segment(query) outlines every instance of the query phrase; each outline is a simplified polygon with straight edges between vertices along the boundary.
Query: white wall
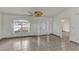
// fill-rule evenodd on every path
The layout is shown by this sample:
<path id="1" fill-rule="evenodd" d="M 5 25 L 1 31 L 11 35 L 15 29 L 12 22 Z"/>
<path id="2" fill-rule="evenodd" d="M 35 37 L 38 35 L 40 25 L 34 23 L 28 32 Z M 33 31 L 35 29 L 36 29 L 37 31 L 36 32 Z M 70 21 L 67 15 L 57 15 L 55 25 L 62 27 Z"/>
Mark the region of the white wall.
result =
<path id="1" fill-rule="evenodd" d="M 78 43 L 79 43 L 79 16 L 76 16 L 72 17 L 70 32 L 70 40 L 74 41 Z"/>
<path id="2" fill-rule="evenodd" d="M 7 15 L 7 14 L 2 14 L 2 19 L 1 19 L 2 25 L 1 26 L 2 27 L 2 31 L 1 32 L 2 32 L 2 37 L 4 38 L 4 37 L 14 37 L 14 36 L 28 36 L 28 35 L 37 35 L 38 34 L 38 26 L 40 26 L 40 24 L 45 23 L 45 22 L 48 22 L 49 25 L 46 24 L 47 28 L 46 29 L 41 29 L 41 31 L 40 34 L 49 34 L 49 33 L 52 33 L 52 28 L 53 28 L 53 18 L 52 17 L 28 17 L 28 16 L 16 16 L 16 15 Z M 15 33 L 13 32 L 13 22 L 14 20 L 21 20 L 22 18 L 23 20 L 29 20 L 30 23 L 31 23 L 31 29 L 30 32 L 19 32 L 19 33 Z M 40 24 L 37 23 L 40 22 Z M 42 28 L 43 26 L 41 26 Z M 48 27 L 49 26 L 49 27 Z M 48 31 L 49 30 L 49 31 Z M 48 32 L 47 31 L 48 31 Z"/>
<path id="3" fill-rule="evenodd" d="M 72 10 L 71 15 L 72 13 L 71 17 L 70 30 L 70 40 L 74 41 L 75 42 L 79 43 L 79 8 L 73 8 L 72 7 L 71 12 Z"/>
<path id="4" fill-rule="evenodd" d="M 2 18 L 0 14 L 0 39 L 2 35 L 2 28 L 1 30 L 2 24 L 1 18 L 2 20 Z"/>
<path id="5" fill-rule="evenodd" d="M 61 37 L 62 37 L 62 29 L 60 20 L 59 16 L 55 16 L 57 17 L 54 17 L 53 26 L 53 34 L 55 34 Z"/>
<path id="6" fill-rule="evenodd" d="M 71 8 L 70 8 L 64 11 L 60 14 L 57 16 L 59 16 L 58 19 L 69 18 L 68 20 L 71 22 L 69 22 L 70 24 L 70 33 L 69 37 L 70 35 L 70 40 L 75 42 L 79 43 L 79 8 L 73 8 L 75 7 Z M 65 27 L 64 29 L 66 30 Z M 56 18 L 57 18 L 57 17 L 56 16 Z M 66 25 L 67 27 L 67 24 Z"/>
<path id="7" fill-rule="evenodd" d="M 55 34 L 62 37 L 62 30 L 69 32 L 70 30 L 70 23 L 71 19 L 70 18 L 73 12 L 70 10 L 73 8 L 68 8 L 65 10 L 61 11 L 61 13 L 57 14 L 59 15 L 54 16 L 53 27 L 53 34 Z M 64 21 L 63 26 L 61 20 L 64 19 L 65 19 L 65 23 Z"/>
<path id="8" fill-rule="evenodd" d="M 70 40 L 75 42 L 79 43 L 79 8 L 70 8 L 67 12 L 66 10 L 66 14 L 70 17 Z"/>

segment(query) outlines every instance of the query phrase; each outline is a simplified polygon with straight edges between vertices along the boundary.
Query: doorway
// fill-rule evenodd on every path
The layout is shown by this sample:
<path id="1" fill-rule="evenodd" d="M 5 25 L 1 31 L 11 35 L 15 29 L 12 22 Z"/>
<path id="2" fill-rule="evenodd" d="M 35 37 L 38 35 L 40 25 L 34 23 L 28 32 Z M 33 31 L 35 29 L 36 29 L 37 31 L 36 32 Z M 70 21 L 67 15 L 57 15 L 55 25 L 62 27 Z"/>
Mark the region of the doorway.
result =
<path id="1" fill-rule="evenodd" d="M 61 20 L 62 28 L 62 45 L 61 45 L 63 50 L 69 50 L 70 48 L 70 38 L 69 40 L 70 32 L 70 18 L 68 17 L 66 17 Z"/>
<path id="2" fill-rule="evenodd" d="M 62 20 L 62 30 L 63 36 L 67 37 L 68 38 L 69 37 L 70 29 L 70 20 L 67 18 L 66 18 Z"/>

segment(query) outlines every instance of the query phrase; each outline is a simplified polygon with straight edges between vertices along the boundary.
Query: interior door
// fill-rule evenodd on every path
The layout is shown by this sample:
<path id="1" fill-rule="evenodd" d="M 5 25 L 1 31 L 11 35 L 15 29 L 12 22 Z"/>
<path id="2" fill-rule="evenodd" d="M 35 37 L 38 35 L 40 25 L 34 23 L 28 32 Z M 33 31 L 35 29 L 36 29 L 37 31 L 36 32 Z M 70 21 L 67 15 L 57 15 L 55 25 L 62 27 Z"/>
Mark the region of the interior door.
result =
<path id="1" fill-rule="evenodd" d="M 38 21 L 37 24 L 37 28 L 39 36 L 40 35 L 48 34 L 49 32 L 49 23 L 46 21 Z"/>

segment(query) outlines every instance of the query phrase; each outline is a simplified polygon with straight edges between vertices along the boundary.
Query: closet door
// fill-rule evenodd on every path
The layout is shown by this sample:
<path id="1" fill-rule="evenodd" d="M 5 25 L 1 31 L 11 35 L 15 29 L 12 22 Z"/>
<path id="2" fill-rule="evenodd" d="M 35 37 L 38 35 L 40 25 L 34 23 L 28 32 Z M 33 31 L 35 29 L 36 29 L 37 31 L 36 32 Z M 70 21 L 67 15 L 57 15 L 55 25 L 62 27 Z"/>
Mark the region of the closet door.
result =
<path id="1" fill-rule="evenodd" d="M 34 35 L 38 35 L 38 30 L 37 25 L 38 23 L 33 21 L 31 24 L 32 24 L 31 27 L 31 34 Z"/>
<path id="2" fill-rule="evenodd" d="M 49 34 L 49 22 L 45 21 L 38 21 L 37 24 L 37 31 L 39 35 Z"/>

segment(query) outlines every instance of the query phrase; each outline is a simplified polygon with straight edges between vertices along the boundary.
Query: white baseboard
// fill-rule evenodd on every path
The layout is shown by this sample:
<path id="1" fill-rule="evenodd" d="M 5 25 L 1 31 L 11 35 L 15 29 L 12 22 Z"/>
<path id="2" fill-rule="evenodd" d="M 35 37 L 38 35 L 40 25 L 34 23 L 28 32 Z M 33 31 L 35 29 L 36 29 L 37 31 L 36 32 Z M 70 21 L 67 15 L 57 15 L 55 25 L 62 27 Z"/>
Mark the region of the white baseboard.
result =
<path id="1" fill-rule="evenodd" d="M 3 37 L 0 39 L 11 38 L 18 38 L 25 37 L 29 37 L 38 36 L 38 35 L 29 35 L 27 36 L 20 36 L 8 37 Z M 57 37 L 61 38 L 61 37 L 55 34 L 51 33 L 49 34 L 43 34 L 39 35 L 40 36 L 51 35 L 57 36 Z"/>

